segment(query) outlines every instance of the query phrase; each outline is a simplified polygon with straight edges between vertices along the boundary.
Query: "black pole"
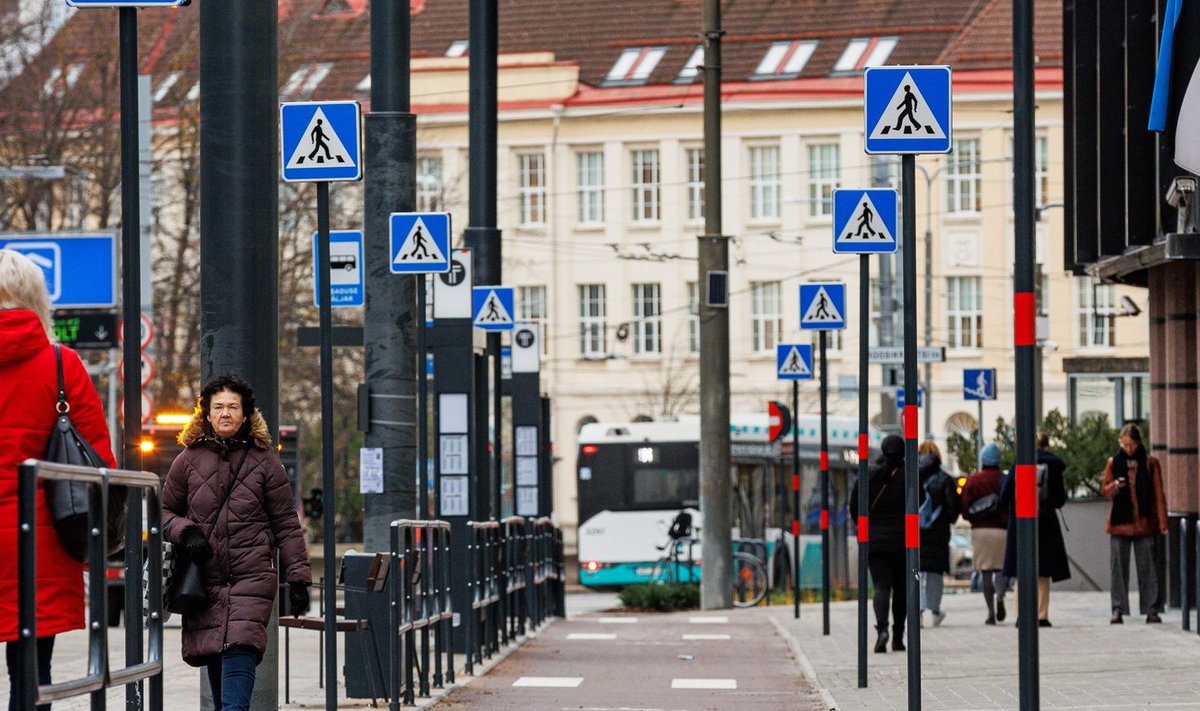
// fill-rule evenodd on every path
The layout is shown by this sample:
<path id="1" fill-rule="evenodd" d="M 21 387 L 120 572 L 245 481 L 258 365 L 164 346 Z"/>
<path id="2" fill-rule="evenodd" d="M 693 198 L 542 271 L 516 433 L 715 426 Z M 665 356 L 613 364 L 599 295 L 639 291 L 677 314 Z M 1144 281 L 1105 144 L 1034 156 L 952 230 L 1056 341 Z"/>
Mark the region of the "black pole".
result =
<path id="1" fill-rule="evenodd" d="M 793 562 L 793 581 L 794 619 L 800 619 L 800 540 L 801 526 L 800 503 L 800 481 L 798 408 L 799 390 L 799 384 L 798 380 L 792 380 L 792 442 L 793 446 L 792 463 L 793 518 L 792 522 L 793 542 L 792 552 Z"/>
<path id="2" fill-rule="evenodd" d="M 823 635 L 830 635 L 830 556 L 831 552 L 829 522 L 829 486 L 827 408 L 828 379 L 827 358 L 827 331 L 821 330 L 819 334 L 820 368 L 820 496 L 821 503 L 820 523 L 822 550 L 822 620 Z"/>
<path id="3" fill-rule="evenodd" d="M 1035 381 L 1036 351 L 1034 262 L 1033 175 L 1034 134 L 1033 9 L 1031 0 L 1013 0 L 1014 152 L 1014 333 L 1016 389 L 1016 507 L 1019 637 L 1019 700 L 1021 709 L 1039 709 L 1039 681 L 1037 591 L 1037 506 L 1035 438 L 1037 429 L 1035 392 L 1039 384 Z"/>
<path id="4" fill-rule="evenodd" d="M 336 484 L 334 469 L 333 392 L 330 246 L 329 229 L 329 188 L 327 182 L 316 182 L 319 243 L 318 263 L 320 287 L 319 323 L 320 331 L 320 366 L 322 457 L 322 484 L 324 491 L 334 492 Z M 337 658 L 336 611 L 331 597 L 325 607 L 325 658 L 326 708 L 337 708 Z M 335 515 L 325 515 L 323 519 L 324 574 L 326 582 L 336 580 Z"/>
<path id="5" fill-rule="evenodd" d="M 18 464 L 17 501 L 18 570 L 22 573 L 18 576 L 18 625 L 21 632 L 16 641 L 18 655 L 17 668 L 18 674 L 14 690 L 18 709 L 26 710 L 35 708 L 38 684 L 37 667 L 37 582 L 36 578 L 37 562 L 36 539 L 38 511 L 37 464 Z"/>
<path id="6" fill-rule="evenodd" d="M 870 281 L 869 256 L 865 254 L 860 257 L 860 288 L 859 389 L 859 419 L 857 483 L 858 503 L 857 511 L 858 557 L 858 688 L 866 688 L 868 684 L 867 676 L 868 612 L 867 589 L 869 542 L 869 495 L 868 476 L 869 454 L 868 418 L 869 398 L 869 340 L 864 334 L 869 334 L 870 304 Z"/>
<path id="7" fill-rule="evenodd" d="M 427 329 L 426 278 L 424 274 L 418 274 L 416 281 L 417 323 L 416 338 L 418 395 L 417 406 L 417 488 L 419 519 L 430 520 L 428 454 L 429 449 L 428 380 L 428 350 L 426 344 Z"/>
<path id="8" fill-rule="evenodd" d="M 917 321 L 915 308 L 905 308 L 903 316 L 905 405 L 903 415 L 903 426 L 905 442 L 905 512 L 907 633 L 908 647 L 907 655 L 908 711 L 915 711 L 921 708 L 920 669 L 919 599 L 919 528 L 917 520 L 919 476 L 917 465 L 919 398 L 917 374 Z M 916 304 L 915 156 L 905 154 L 902 159 L 903 221 L 903 300 L 905 304 Z"/>

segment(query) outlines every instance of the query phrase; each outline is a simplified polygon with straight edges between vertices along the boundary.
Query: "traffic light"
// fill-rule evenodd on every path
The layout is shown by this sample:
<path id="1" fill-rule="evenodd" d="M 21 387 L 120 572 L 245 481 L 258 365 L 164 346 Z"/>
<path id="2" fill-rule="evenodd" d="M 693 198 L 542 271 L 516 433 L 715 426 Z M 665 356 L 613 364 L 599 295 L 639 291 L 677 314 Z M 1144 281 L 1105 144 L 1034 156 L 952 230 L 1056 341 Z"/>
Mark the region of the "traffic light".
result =
<path id="1" fill-rule="evenodd" d="M 310 490 L 310 497 L 302 499 L 306 517 L 312 519 L 318 519 L 322 517 L 323 513 L 323 489 L 315 487 Z"/>

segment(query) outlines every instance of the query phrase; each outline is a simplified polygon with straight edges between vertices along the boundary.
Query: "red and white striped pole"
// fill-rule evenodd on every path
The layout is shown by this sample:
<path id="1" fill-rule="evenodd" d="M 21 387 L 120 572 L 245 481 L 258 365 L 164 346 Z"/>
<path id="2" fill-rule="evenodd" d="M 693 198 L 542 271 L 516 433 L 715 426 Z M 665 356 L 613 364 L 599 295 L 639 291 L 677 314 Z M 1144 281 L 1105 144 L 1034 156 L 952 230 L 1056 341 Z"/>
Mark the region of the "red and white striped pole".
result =
<path id="1" fill-rule="evenodd" d="M 905 404 L 903 415 L 903 427 L 905 443 L 905 506 L 907 657 L 908 711 L 917 711 L 921 706 L 919 603 L 919 527 L 918 510 L 919 477 L 917 459 L 919 416 L 918 406 L 916 280 L 916 234 L 915 155 L 902 155 L 903 245 L 902 251 L 903 269 L 903 304 L 904 382 Z"/>

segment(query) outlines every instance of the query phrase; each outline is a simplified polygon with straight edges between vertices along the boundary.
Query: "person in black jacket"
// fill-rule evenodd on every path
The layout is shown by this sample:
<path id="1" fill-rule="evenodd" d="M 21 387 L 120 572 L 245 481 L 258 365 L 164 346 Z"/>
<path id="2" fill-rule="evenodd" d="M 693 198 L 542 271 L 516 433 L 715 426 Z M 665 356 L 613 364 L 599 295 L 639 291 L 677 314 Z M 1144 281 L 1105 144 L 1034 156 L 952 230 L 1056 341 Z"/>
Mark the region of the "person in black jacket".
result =
<path id="1" fill-rule="evenodd" d="M 881 442 L 881 454 L 870 467 L 868 473 L 869 548 L 868 566 L 874 586 L 873 606 L 876 619 L 877 640 L 873 650 L 877 653 L 886 653 L 889 639 L 888 626 L 889 597 L 893 619 L 891 643 L 894 651 L 904 651 L 903 637 L 906 609 L 905 510 L 904 440 L 895 435 L 888 435 Z M 856 482 L 849 499 L 849 511 L 857 515 L 859 490 Z"/>
<path id="2" fill-rule="evenodd" d="M 956 483 L 943 468 L 938 447 L 932 440 L 924 440 L 918 448 L 919 460 L 920 495 L 923 507 L 926 497 L 930 500 L 931 511 L 938 514 L 929 522 L 922 520 L 920 536 L 920 585 L 921 595 L 920 608 L 923 616 L 925 610 L 931 611 L 934 628 L 939 626 L 945 618 L 945 613 L 941 608 L 945 574 L 950 573 L 949 548 L 951 527 L 958 518 L 961 504 L 957 491 Z"/>
<path id="3" fill-rule="evenodd" d="M 1038 491 L 1038 618 L 1040 627 L 1051 627 L 1048 615 L 1050 583 L 1070 579 L 1069 561 L 1057 513 L 1067 500 L 1063 475 L 1066 463 L 1049 449 L 1049 437 L 1044 433 L 1038 432 L 1036 460 L 1040 476 L 1044 476 Z M 1006 474 L 1001 486 L 1000 496 L 1001 504 L 1011 514 L 1008 522 L 1003 574 L 1014 580 L 1017 575 L 1017 553 L 1014 468 Z M 1041 473 L 1044 464 L 1046 472 Z"/>

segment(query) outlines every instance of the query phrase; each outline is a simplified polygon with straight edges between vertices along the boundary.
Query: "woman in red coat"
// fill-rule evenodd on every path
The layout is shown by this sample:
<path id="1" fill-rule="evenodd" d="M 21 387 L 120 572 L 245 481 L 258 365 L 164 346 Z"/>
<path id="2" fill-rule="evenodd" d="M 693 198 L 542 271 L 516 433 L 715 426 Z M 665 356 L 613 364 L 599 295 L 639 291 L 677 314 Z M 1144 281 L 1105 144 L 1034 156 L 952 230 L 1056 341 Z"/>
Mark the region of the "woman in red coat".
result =
<path id="1" fill-rule="evenodd" d="M 50 340 L 50 302 L 41 270 L 22 254 L 9 250 L 0 250 L 0 551 L 11 552 L 17 548 L 17 464 L 28 458 L 42 458 L 56 417 L 57 390 L 56 359 Z M 39 684 L 50 684 L 50 662 L 56 634 L 84 627 L 83 564 L 68 554 L 59 543 L 41 487 L 37 490 L 37 639 Z M 110 467 L 115 465 L 100 399 L 77 353 L 64 347 L 62 353 L 64 384 L 73 422 Z M 18 586 L 17 556 L 4 554 L 0 558 L 0 641 L 5 642 L 10 689 L 8 709 L 16 710 Z M 38 710 L 50 709 L 47 703 Z"/>

